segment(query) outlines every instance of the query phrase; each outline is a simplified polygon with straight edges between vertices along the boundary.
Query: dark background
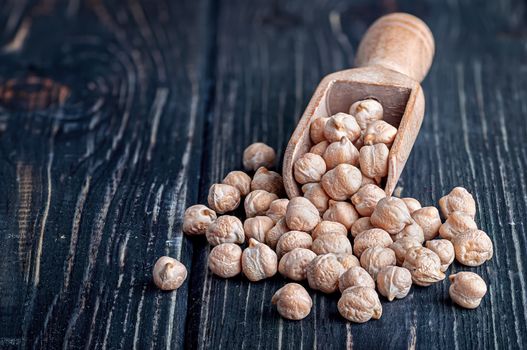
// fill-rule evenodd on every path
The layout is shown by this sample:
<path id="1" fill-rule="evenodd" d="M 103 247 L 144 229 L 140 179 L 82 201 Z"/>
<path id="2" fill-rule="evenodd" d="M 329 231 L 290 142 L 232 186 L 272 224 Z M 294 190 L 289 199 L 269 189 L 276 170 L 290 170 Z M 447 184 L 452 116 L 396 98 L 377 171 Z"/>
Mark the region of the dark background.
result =
<path id="1" fill-rule="evenodd" d="M 104 1 L 100 0 L 40 1 L 0 0 L 0 348 L 109 348 L 113 349 L 180 348 L 346 348 L 521 348 L 527 339 L 526 237 L 527 95 L 527 11 L 525 1 L 438 1 L 252 0 Z M 383 319 L 360 325 L 344 322 L 336 308 L 337 295 L 312 294 L 315 305 L 309 317 L 297 323 L 281 319 L 270 302 L 271 296 L 285 281 L 279 276 L 254 285 L 241 277 L 226 281 L 212 276 L 205 267 L 209 248 L 202 239 L 183 238 L 180 230 L 182 213 L 188 205 L 205 202 L 208 187 L 231 170 L 241 168 L 241 152 L 250 142 L 265 141 L 282 153 L 289 136 L 317 84 L 325 74 L 352 66 L 356 45 L 369 24 L 382 14 L 405 10 L 427 21 L 436 38 L 436 55 L 432 69 L 423 84 L 427 105 L 423 126 L 400 183 L 404 195 L 418 198 L 425 205 L 433 205 L 456 184 L 469 188 L 478 203 L 477 222 L 493 239 L 496 254 L 490 262 L 473 270 L 487 280 L 490 289 L 478 310 L 461 310 L 449 301 L 447 280 L 427 288 L 415 287 L 406 299 L 384 304 Z M 177 292 L 161 293 L 152 286 L 150 272 L 154 260 L 165 253 L 180 259 L 190 271 L 188 280 Z M 449 272 L 466 269 L 455 263 Z"/>

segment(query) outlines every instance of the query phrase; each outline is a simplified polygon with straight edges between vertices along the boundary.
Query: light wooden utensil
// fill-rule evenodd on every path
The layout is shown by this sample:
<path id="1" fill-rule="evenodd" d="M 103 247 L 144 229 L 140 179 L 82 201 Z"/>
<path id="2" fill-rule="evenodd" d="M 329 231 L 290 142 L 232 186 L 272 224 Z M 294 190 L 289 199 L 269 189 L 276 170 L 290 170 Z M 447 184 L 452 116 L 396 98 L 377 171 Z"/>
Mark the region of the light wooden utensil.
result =
<path id="1" fill-rule="evenodd" d="M 398 133 L 389 153 L 389 169 L 384 191 L 390 196 L 393 192 L 410 153 L 421 126 L 424 114 L 425 102 L 420 82 L 424 79 L 431 65 L 435 49 L 433 36 L 427 25 L 417 17 L 404 13 L 393 13 L 382 17 L 372 24 L 364 36 L 359 46 L 356 57 L 356 68 L 333 73 L 327 76 L 321 81 L 289 141 L 284 157 L 283 172 L 284 186 L 289 197 L 301 196 L 302 192 L 293 175 L 293 164 L 299 157 L 308 152 L 313 145 L 310 139 L 309 130 L 311 122 L 318 117 L 327 117 L 342 111 L 348 113 L 351 104 L 359 100 L 374 98 L 382 104 L 384 111 L 384 120 L 398 128 Z"/>

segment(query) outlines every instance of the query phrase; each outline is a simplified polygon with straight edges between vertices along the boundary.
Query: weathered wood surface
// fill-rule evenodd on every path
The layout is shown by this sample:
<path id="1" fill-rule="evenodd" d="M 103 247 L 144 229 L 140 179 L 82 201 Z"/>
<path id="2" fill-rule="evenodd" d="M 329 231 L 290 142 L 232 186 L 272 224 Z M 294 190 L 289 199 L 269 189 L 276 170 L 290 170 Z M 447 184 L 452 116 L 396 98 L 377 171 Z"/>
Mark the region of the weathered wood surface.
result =
<path id="1" fill-rule="evenodd" d="M 5 1 L 0 2 L 0 189 L 4 195 L 0 201 L 0 348 L 313 348 L 522 348 L 527 340 L 526 230 L 527 204 L 527 149 L 524 145 L 527 133 L 526 5 L 520 1 L 311 1 L 180 0 L 176 1 Z M 205 201 L 207 188 L 230 170 L 240 168 L 242 148 L 256 140 L 267 142 L 281 151 L 319 80 L 326 74 L 350 66 L 361 34 L 377 16 L 398 9 L 423 17 L 435 34 L 437 49 L 434 65 L 423 85 L 428 103 L 422 130 L 402 177 L 403 194 L 413 196 L 430 205 L 455 185 L 464 185 L 474 193 L 478 204 L 477 220 L 495 243 L 495 258 L 477 270 L 489 284 L 489 293 L 479 310 L 467 311 L 456 307 L 449 301 L 446 281 L 428 288 L 414 288 L 406 299 L 384 304 L 383 319 L 362 325 L 348 324 L 338 316 L 335 297 L 313 293 L 315 307 L 309 317 L 299 322 L 283 321 L 270 304 L 271 294 L 285 282 L 279 277 L 252 285 L 241 277 L 226 281 L 214 277 L 206 270 L 207 244 L 180 235 L 181 214 L 187 205 Z M 150 269 L 156 258 L 164 253 L 180 258 L 191 272 L 189 279 L 176 293 L 160 293 L 150 283 Z M 455 264 L 450 272 L 466 269 Z"/>

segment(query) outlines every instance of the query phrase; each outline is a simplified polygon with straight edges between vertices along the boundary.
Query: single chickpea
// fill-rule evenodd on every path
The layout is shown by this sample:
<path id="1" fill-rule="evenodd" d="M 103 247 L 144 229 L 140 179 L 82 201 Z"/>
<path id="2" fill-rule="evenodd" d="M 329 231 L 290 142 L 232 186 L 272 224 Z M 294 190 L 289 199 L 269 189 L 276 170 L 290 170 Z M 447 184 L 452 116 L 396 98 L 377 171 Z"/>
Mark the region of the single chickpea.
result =
<path id="1" fill-rule="evenodd" d="M 348 231 L 353 224 L 359 217 L 359 216 L 352 204 L 344 201 L 339 201 L 329 200 L 329 207 L 323 215 L 323 219 L 327 221 L 332 221 L 340 223 L 345 226 Z"/>
<path id="2" fill-rule="evenodd" d="M 372 319 L 379 319 L 382 315 L 382 307 L 377 293 L 374 288 L 359 286 L 355 286 L 347 289 L 343 292 L 341 297 L 338 302 L 338 310 L 341 315 L 348 320 L 357 323 L 364 323 Z"/>
<path id="3" fill-rule="evenodd" d="M 389 147 L 393 142 L 397 133 L 397 128 L 389 124 L 383 120 L 375 120 L 368 125 L 364 133 L 364 144 L 371 145 L 381 143 L 385 144 Z"/>
<path id="4" fill-rule="evenodd" d="M 374 280 L 377 278 L 377 275 L 381 269 L 387 266 L 396 266 L 396 257 L 394 251 L 388 248 L 375 246 L 365 250 L 361 255 L 360 260 L 361 266 L 372 276 Z"/>
<path id="5" fill-rule="evenodd" d="M 369 184 L 362 187 L 350 198 L 357 211 L 361 216 L 371 216 L 379 200 L 386 197 L 385 191 L 376 185 Z"/>
<path id="6" fill-rule="evenodd" d="M 285 215 L 288 203 L 289 203 L 289 199 L 285 198 L 280 198 L 282 199 L 277 199 L 271 202 L 271 203 L 268 210 L 267 209 L 266 216 L 267 216 L 272 219 L 274 223 L 278 222 L 281 218 L 285 217 Z"/>
<path id="7" fill-rule="evenodd" d="M 422 228 L 412 219 L 412 223 L 406 226 L 403 230 L 396 234 L 392 236 L 393 241 L 395 241 L 404 237 L 411 237 L 417 240 L 422 244 L 425 241 L 424 236 L 424 232 Z"/>
<path id="8" fill-rule="evenodd" d="M 455 187 L 449 194 L 443 197 L 439 201 L 439 205 L 443 214 L 447 218 L 453 211 L 461 211 L 472 217 L 474 219 L 476 212 L 476 204 L 474 199 L 470 193 L 466 189 L 462 187 Z"/>
<path id="9" fill-rule="evenodd" d="M 323 214 L 327 210 L 328 206 L 329 196 L 325 192 L 320 183 L 309 183 L 302 186 L 302 191 L 304 194 L 304 198 L 308 199 L 312 204 L 316 207 L 320 214 Z"/>
<path id="10" fill-rule="evenodd" d="M 155 284 L 159 289 L 168 291 L 178 289 L 184 282 L 187 276 L 187 269 L 182 263 L 175 259 L 167 256 L 161 256 L 156 262 L 153 268 L 153 280 Z"/>
<path id="11" fill-rule="evenodd" d="M 343 267 L 345 271 L 352 267 L 356 266 L 360 266 L 360 263 L 357 257 L 350 252 L 351 253 L 340 253 L 334 254 Z"/>
<path id="12" fill-rule="evenodd" d="M 343 138 L 339 141 L 331 143 L 326 149 L 323 155 L 323 158 L 327 166 L 328 170 L 335 168 L 338 164 L 350 164 L 355 166 L 358 165 L 359 157 L 359 152 L 357 149 L 349 139 L 345 137 L 341 137 Z"/>
<path id="13" fill-rule="evenodd" d="M 391 249 L 395 252 L 396 256 L 397 264 L 398 266 L 402 266 L 407 252 L 410 248 L 417 247 L 421 247 L 422 243 L 418 240 L 413 237 L 404 237 L 397 240 L 392 243 L 389 247 Z"/>
<path id="14" fill-rule="evenodd" d="M 358 266 L 351 267 L 339 277 L 339 283 L 338 281 L 339 288 L 341 292 L 351 287 L 358 286 L 369 287 L 375 289 L 375 282 L 369 273 L 363 268 Z"/>
<path id="15" fill-rule="evenodd" d="M 219 214 L 223 214 L 234 210 L 238 207 L 240 203 L 241 197 L 240 191 L 236 188 L 232 186 L 224 184 L 215 184 L 210 187 L 208 197 L 208 201 L 209 207 Z"/>
<path id="16" fill-rule="evenodd" d="M 324 130 L 324 137 L 330 142 L 335 142 L 340 141 L 343 137 L 347 137 L 352 143 L 359 138 L 361 133 L 361 130 L 357 122 L 354 117 L 348 114 L 344 113 L 338 113 L 334 115 L 326 122 Z"/>
<path id="17" fill-rule="evenodd" d="M 287 225 L 291 230 L 310 232 L 315 228 L 317 224 L 321 221 L 319 213 L 316 207 L 307 199 L 303 197 L 295 197 L 290 200 L 287 208 L 285 217 Z"/>
<path id="18" fill-rule="evenodd" d="M 249 193 L 246 197 L 244 203 L 245 212 L 247 217 L 261 216 L 265 215 L 271 204 L 274 200 L 278 199 L 278 195 L 262 190 L 256 190 Z"/>
<path id="19" fill-rule="evenodd" d="M 317 255 L 321 255 L 329 253 L 352 253 L 352 247 L 351 243 L 348 238 L 340 233 L 337 232 L 333 232 L 322 235 L 314 240 L 311 248 Z"/>
<path id="20" fill-rule="evenodd" d="M 422 208 L 421 204 L 418 200 L 414 198 L 407 197 L 405 198 L 401 198 L 401 199 L 406 205 L 410 214 Z"/>
<path id="21" fill-rule="evenodd" d="M 208 258 L 208 265 L 211 272 L 220 277 L 225 278 L 231 278 L 241 273 L 242 269 L 241 265 L 242 249 L 237 244 L 231 243 L 224 243 L 214 247 L 211 251 Z"/>
<path id="22" fill-rule="evenodd" d="M 245 196 L 251 191 L 250 186 L 251 188 L 251 177 L 243 171 L 232 171 L 227 174 L 227 176 L 223 179 L 222 183 L 228 185 L 235 187 L 240 192 L 241 196 Z"/>
<path id="23" fill-rule="evenodd" d="M 478 274 L 471 272 L 459 272 L 459 273 L 450 275 L 449 279 L 451 283 L 449 290 L 449 294 L 453 302 L 464 308 L 473 309 L 477 308 L 480 304 L 482 299 L 487 292 L 487 287 L 485 282 Z"/>
<path id="24" fill-rule="evenodd" d="M 183 221 L 182 229 L 185 234 L 192 235 L 204 235 L 206 232 L 208 227 L 217 217 L 215 212 L 207 207 L 203 205 L 193 205 L 185 210 Z"/>
<path id="25" fill-rule="evenodd" d="M 278 241 L 276 247 L 276 252 L 279 259 L 285 254 L 291 251 L 296 248 L 300 248 L 311 249 L 313 241 L 312 237 L 308 233 L 300 231 L 289 231 L 282 235 Z"/>
<path id="26" fill-rule="evenodd" d="M 361 233 L 367 230 L 369 230 L 375 228 L 371 223 L 370 221 L 370 217 L 363 217 L 358 219 L 352 224 L 351 229 L 351 234 L 354 238 Z"/>
<path id="27" fill-rule="evenodd" d="M 372 99 L 367 99 L 353 103 L 350 108 L 349 113 L 354 116 L 361 129 L 362 130 L 366 130 L 369 124 L 377 120 L 383 120 L 383 108 L 381 104 L 377 101 Z"/>
<path id="28" fill-rule="evenodd" d="M 246 219 L 243 225 L 244 230 L 247 240 L 251 239 L 251 238 L 255 239 L 260 242 L 264 243 L 265 241 L 266 233 L 274 226 L 274 222 L 268 217 L 264 216 L 257 216 Z"/>
<path id="29" fill-rule="evenodd" d="M 348 164 L 341 164 L 329 171 L 322 176 L 321 184 L 326 193 L 333 199 L 343 201 L 348 199 L 360 189 L 362 182 L 362 175 L 359 169 L 352 165 Z"/>
<path id="30" fill-rule="evenodd" d="M 441 261 L 437 254 L 425 247 L 420 246 L 418 247 L 413 247 L 408 249 L 404 260 L 403 267 L 408 269 L 412 275 L 412 279 L 414 283 L 420 286 L 428 286 L 444 279 L 445 275 L 441 270 Z"/>
<path id="31" fill-rule="evenodd" d="M 425 240 L 431 240 L 438 236 L 439 230 L 442 224 L 439 212 L 436 207 L 429 206 L 417 210 L 412 213 L 411 214 L 412 219 L 422 228 Z"/>
<path id="32" fill-rule="evenodd" d="M 274 276 L 277 271 L 278 259 L 276 253 L 270 248 L 268 246 L 253 239 L 249 239 L 249 246 L 242 252 L 242 270 L 244 274 L 250 281 L 254 282 Z"/>
<path id="33" fill-rule="evenodd" d="M 328 117 L 319 117 L 312 121 L 310 125 L 310 135 L 311 141 L 315 144 L 325 141 L 324 132 L 324 131 L 326 124 L 330 118 Z"/>
<path id="34" fill-rule="evenodd" d="M 360 258 L 363 252 L 367 249 L 373 247 L 386 247 L 390 246 L 393 242 L 389 234 L 385 231 L 381 229 L 376 228 L 374 229 L 366 230 L 356 236 L 354 242 L 353 250 L 356 256 Z"/>
<path id="35" fill-rule="evenodd" d="M 462 264 L 468 266 L 480 266 L 486 261 L 491 259 L 493 255 L 493 245 L 491 239 L 484 231 L 478 230 L 471 230 L 456 236 L 452 240 L 454 247 L 456 260 Z"/>
<path id="36" fill-rule="evenodd" d="M 265 243 L 270 247 L 274 249 L 275 249 L 278 242 L 281 236 L 287 232 L 290 231 L 286 223 L 285 218 L 282 218 L 276 223 L 274 227 L 267 231 L 265 239 Z"/>
<path id="37" fill-rule="evenodd" d="M 314 240 L 323 235 L 330 233 L 338 233 L 346 237 L 348 232 L 347 231 L 346 227 L 342 224 L 338 222 L 329 221 L 323 220 L 318 224 L 312 232 L 312 236 Z"/>
<path id="38" fill-rule="evenodd" d="M 297 281 L 301 281 L 306 279 L 306 271 L 307 267 L 311 262 L 317 255 L 309 249 L 301 248 L 296 248 L 288 252 L 281 258 L 279 262 L 278 271 L 284 276 L 292 280 Z"/>
<path id="39" fill-rule="evenodd" d="M 270 171 L 264 167 L 258 168 L 253 177 L 251 184 L 251 191 L 260 190 L 264 190 L 268 192 L 277 194 L 279 197 L 284 191 L 283 180 L 281 175 L 274 171 Z"/>
<path id="40" fill-rule="evenodd" d="M 294 164 L 294 175 L 295 179 L 298 183 L 303 184 L 315 182 L 319 182 L 326 171 L 326 164 L 324 160 L 321 156 L 311 153 L 304 153 Z"/>
<path id="41" fill-rule="evenodd" d="M 217 220 L 210 224 L 207 230 L 206 235 L 207 240 L 211 245 L 215 246 L 224 243 L 235 243 L 242 244 L 245 240 L 245 236 L 243 226 L 241 222 L 238 218 L 234 216 L 225 215 L 217 218 Z"/>
<path id="42" fill-rule="evenodd" d="M 377 276 L 377 288 L 380 294 L 386 297 L 389 301 L 393 301 L 395 298 L 400 299 L 405 298 L 408 294 L 412 285 L 412 277 L 410 271 L 406 268 L 395 266 L 387 266 L 380 270 Z"/>
<path id="43" fill-rule="evenodd" d="M 338 288 L 338 279 L 345 270 L 341 263 L 338 260 L 336 254 L 326 254 L 324 255 L 320 255 L 313 259 L 306 269 L 309 286 L 313 289 L 321 291 L 328 294 L 335 292 Z"/>
<path id="44" fill-rule="evenodd" d="M 384 144 L 380 143 L 381 144 L 370 145 L 366 145 L 360 148 L 359 154 L 359 158 L 360 168 L 363 174 L 368 177 L 373 178 L 382 178 L 388 176 L 388 161 L 389 151 L 388 147 Z"/>
<path id="45" fill-rule="evenodd" d="M 274 294 L 272 298 L 272 303 L 277 305 L 277 309 L 280 315 L 285 318 L 291 320 L 300 320 L 308 316 L 313 305 L 312 300 L 308 293 L 302 285 L 295 283 L 288 283 Z"/>
<path id="46" fill-rule="evenodd" d="M 327 141 L 323 141 L 316 144 L 310 148 L 309 153 L 312 153 L 317 155 L 322 156 L 329 145 L 330 143 Z"/>
<path id="47" fill-rule="evenodd" d="M 366 176 L 363 174 L 362 178 L 361 187 L 363 187 L 370 184 L 379 186 L 381 182 L 382 179 L 378 178 L 376 179 L 370 178 Z"/>
<path id="48" fill-rule="evenodd" d="M 245 170 L 250 171 L 254 171 L 263 166 L 267 168 L 271 168 L 274 166 L 276 158 L 276 154 L 273 148 L 263 143 L 253 143 L 246 148 L 243 153 L 243 163 Z"/>
<path id="49" fill-rule="evenodd" d="M 403 230 L 405 226 L 411 224 L 412 220 L 409 212 L 405 204 L 401 199 L 394 197 L 386 197 L 379 200 L 370 218 L 371 223 L 376 227 L 381 228 L 391 234 L 396 234 Z"/>
<path id="50" fill-rule="evenodd" d="M 455 252 L 453 244 L 449 240 L 443 239 L 437 239 L 435 240 L 431 240 L 426 242 L 425 246 L 429 249 L 436 253 L 439 257 L 441 261 L 441 269 L 444 273 L 446 271 L 453 261 L 455 257 Z"/>
<path id="51" fill-rule="evenodd" d="M 439 230 L 439 234 L 442 238 L 446 239 L 451 240 L 455 237 L 461 234 L 471 230 L 475 230 L 478 228 L 476 223 L 473 218 L 469 215 L 463 212 L 459 211 L 451 212 L 446 221 L 440 226 Z"/>

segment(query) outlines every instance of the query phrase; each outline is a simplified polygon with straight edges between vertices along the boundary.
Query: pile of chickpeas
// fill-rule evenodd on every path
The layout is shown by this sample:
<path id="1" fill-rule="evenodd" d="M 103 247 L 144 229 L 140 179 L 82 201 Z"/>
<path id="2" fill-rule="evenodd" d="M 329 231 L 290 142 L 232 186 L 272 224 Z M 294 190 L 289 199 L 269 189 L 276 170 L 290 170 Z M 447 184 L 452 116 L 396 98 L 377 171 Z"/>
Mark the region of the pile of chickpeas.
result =
<path id="1" fill-rule="evenodd" d="M 379 294 L 389 301 L 406 298 L 413 284 L 424 287 L 442 281 L 454 259 L 465 266 L 480 266 L 493 256 L 493 245 L 490 237 L 475 224 L 476 205 L 472 196 L 465 188 L 457 187 L 438 201 L 445 222 L 441 218 L 439 210 L 432 206 L 424 207 L 415 199 L 387 196 L 380 184 L 388 173 L 388 154 L 397 134 L 397 129 L 383 120 L 383 106 L 375 100 L 362 100 L 351 105 L 349 112 L 316 119 L 311 123 L 310 136 L 314 146 L 294 163 L 294 178 L 301 186 L 304 197 L 285 198 L 282 176 L 271 169 L 275 164 L 276 154 L 272 148 L 262 143 L 253 143 L 243 153 L 243 164 L 246 172 L 232 171 L 219 183 L 211 186 L 208 196 L 208 205 L 193 205 L 185 211 L 182 229 L 186 235 L 204 235 L 212 247 L 208 260 L 210 271 L 221 278 L 231 278 L 241 273 L 254 283 L 279 273 L 292 281 L 276 291 L 271 301 L 282 317 L 293 320 L 304 319 L 310 312 L 313 304 L 309 294 L 300 282 L 306 281 L 310 288 L 325 293 L 341 292 L 338 308 L 341 315 L 348 320 L 359 323 L 381 318 L 382 310 Z M 450 275 L 449 295 L 454 302 L 464 308 L 477 308 L 487 291 L 486 282 L 474 272 L 461 272 Z M 176 259 L 161 257 L 153 268 L 154 281 L 161 289 L 171 290 L 180 287 L 187 275 L 185 267 Z M 246 218 L 243 223 L 238 217 L 227 214 L 239 208 L 242 200 Z"/>

